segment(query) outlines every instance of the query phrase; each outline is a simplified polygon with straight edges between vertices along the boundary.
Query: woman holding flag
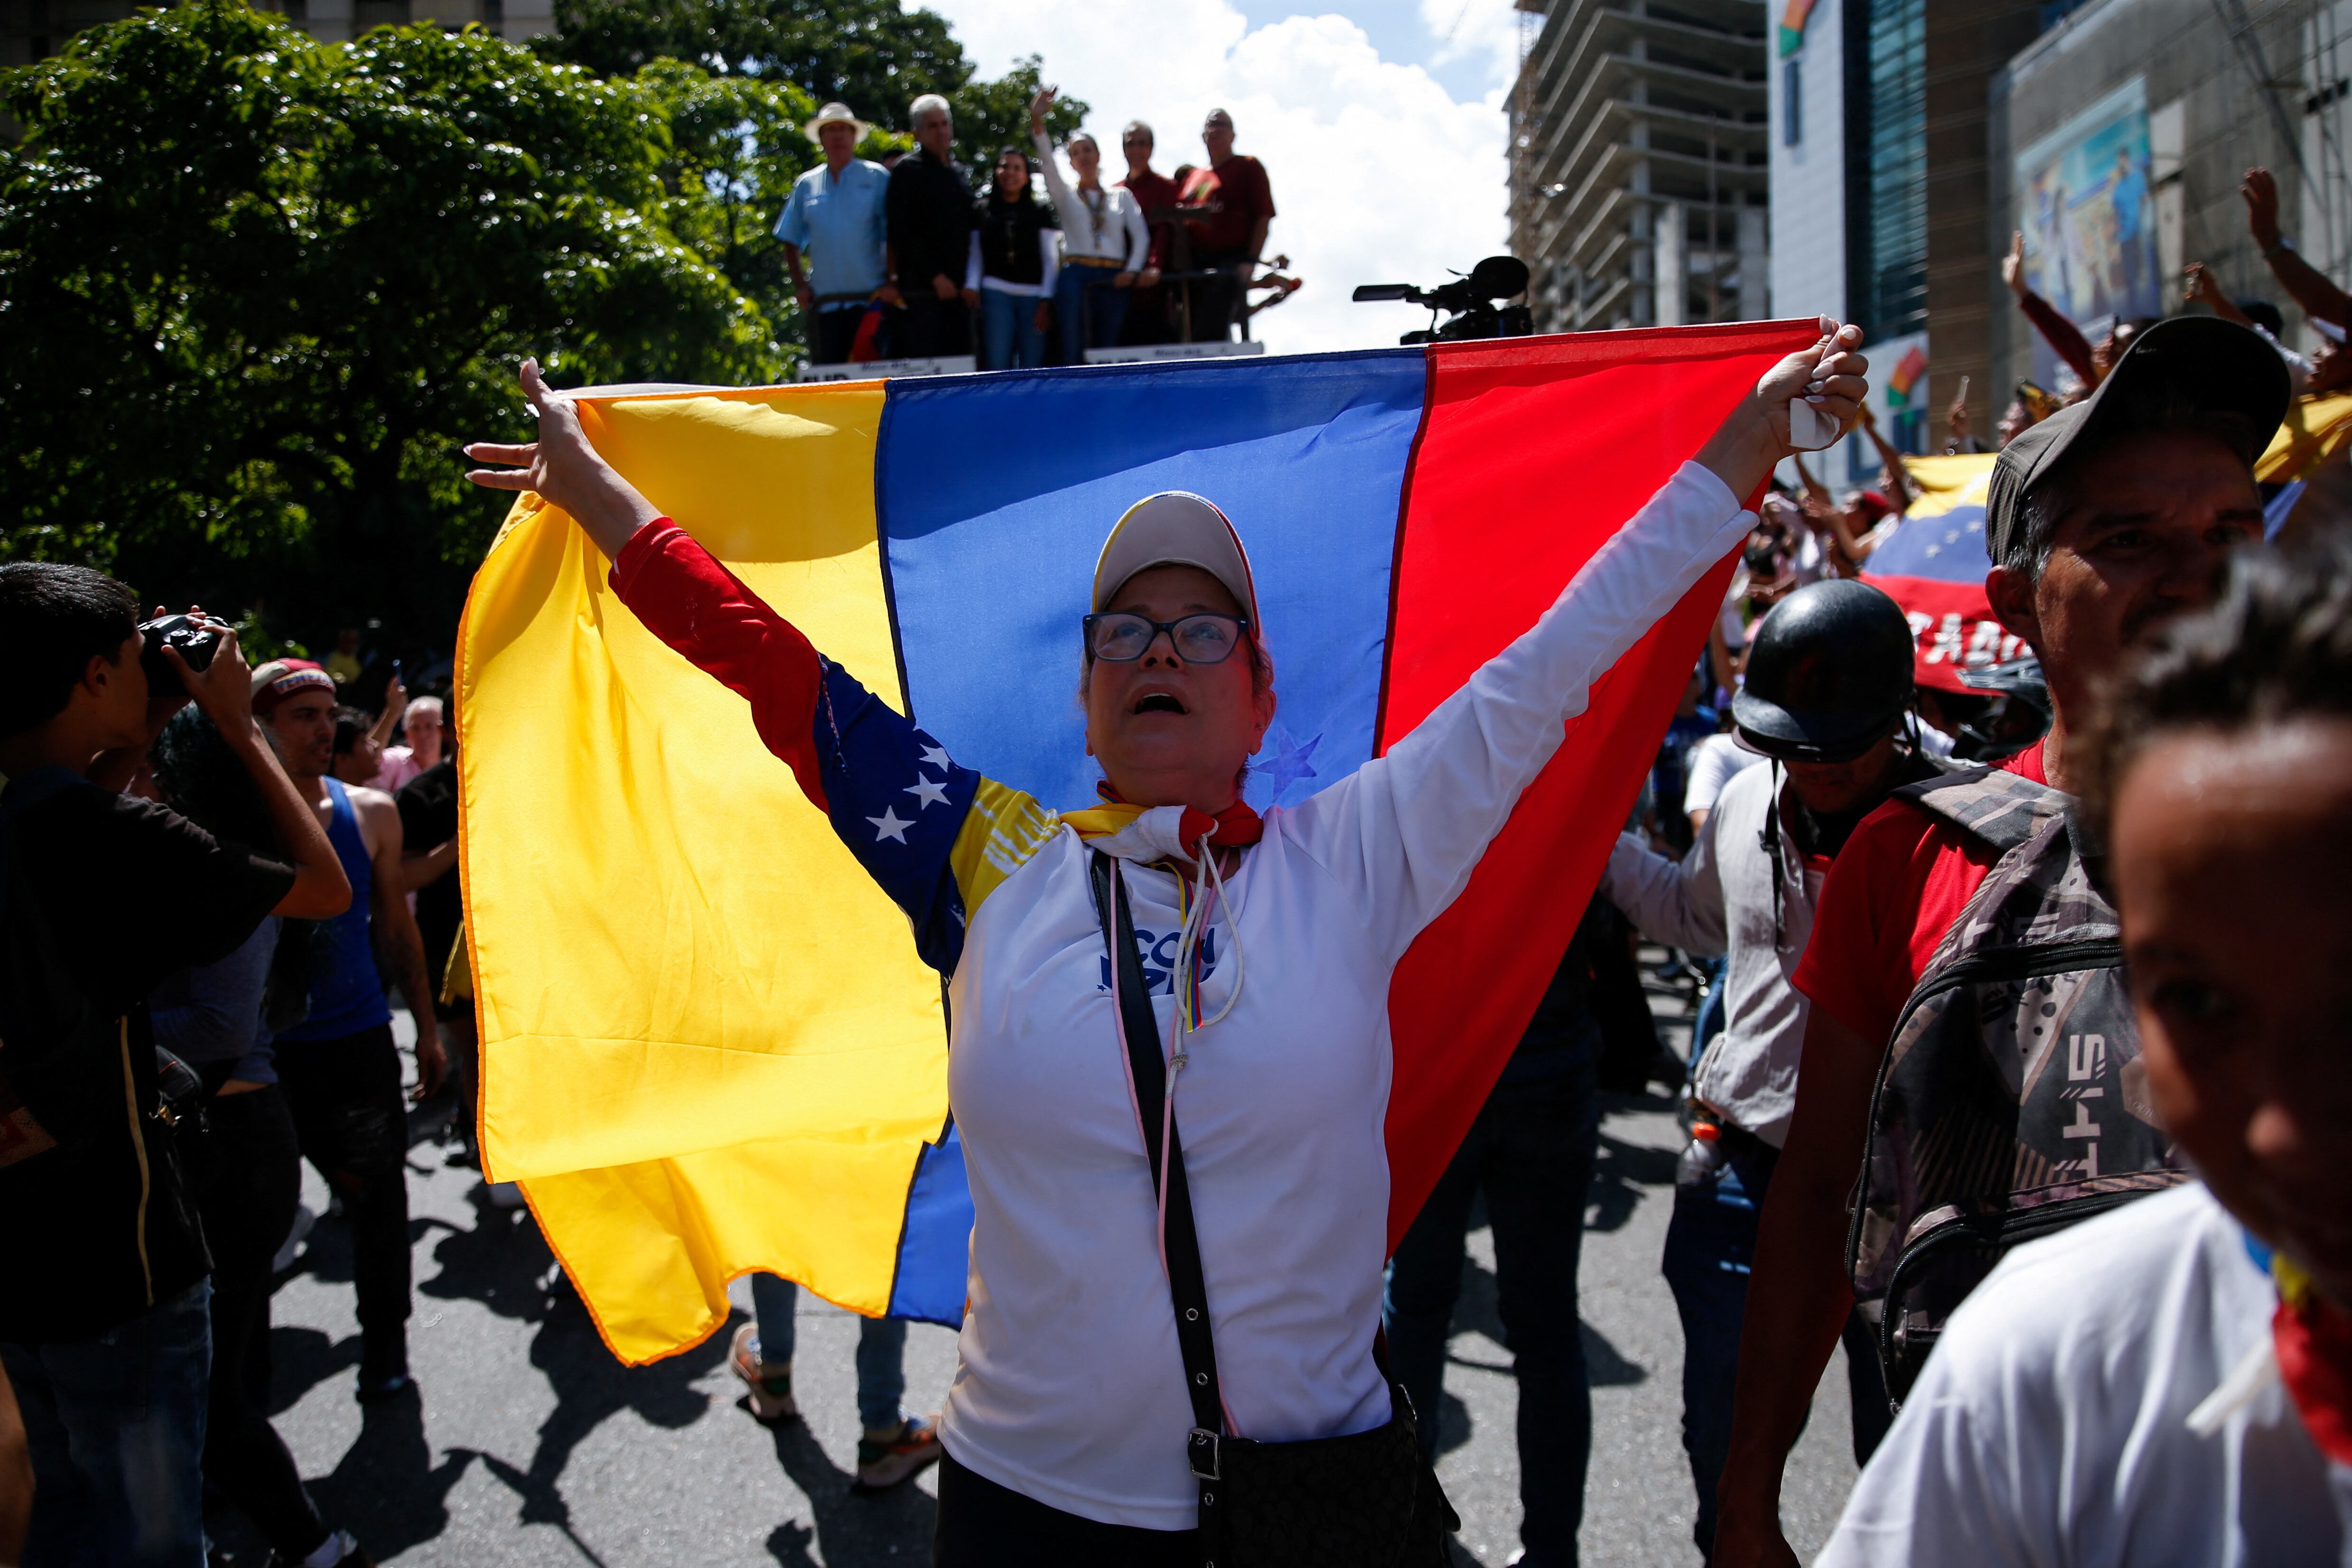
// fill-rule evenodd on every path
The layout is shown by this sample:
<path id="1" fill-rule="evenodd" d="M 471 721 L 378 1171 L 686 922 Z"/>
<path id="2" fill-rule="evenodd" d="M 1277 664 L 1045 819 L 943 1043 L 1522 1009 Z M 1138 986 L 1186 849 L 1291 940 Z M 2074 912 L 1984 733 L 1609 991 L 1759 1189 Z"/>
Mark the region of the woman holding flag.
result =
<path id="1" fill-rule="evenodd" d="M 1275 670 L 1243 542 L 1209 500 L 1171 491 L 1139 500 L 1110 530 L 1078 629 L 1087 751 L 1102 766 L 1101 805 L 1063 813 L 971 770 L 833 664 L 604 461 L 529 361 L 521 383 L 541 423 L 536 444 L 471 446 L 477 484 L 537 493 L 574 518 L 612 562 L 613 590 L 656 636 L 749 701 L 760 733 L 868 873 L 909 917 L 919 953 L 949 978 L 949 1092 L 975 1209 L 960 1368 L 942 1415 L 939 1563 L 1439 1562 L 1445 1510 L 1374 1352 L 1386 1233 L 1390 974 L 1416 935 L 1452 903 L 1601 676 L 1753 525 L 1743 506 L 1793 445 L 1821 446 L 1853 419 L 1864 391 L 1858 331 L 1824 321 L 1822 340 L 1771 369 L 1700 449 L 1579 574 L 1538 622 L 1382 755 L 1298 805 L 1255 812 L 1240 784 L 1276 713 Z"/>

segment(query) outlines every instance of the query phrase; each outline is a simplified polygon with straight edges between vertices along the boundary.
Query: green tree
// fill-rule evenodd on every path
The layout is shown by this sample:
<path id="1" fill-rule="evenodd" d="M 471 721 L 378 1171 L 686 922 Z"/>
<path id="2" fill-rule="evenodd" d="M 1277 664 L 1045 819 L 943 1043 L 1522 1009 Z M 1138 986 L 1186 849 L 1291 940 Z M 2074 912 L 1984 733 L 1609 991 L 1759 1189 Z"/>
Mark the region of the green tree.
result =
<path id="1" fill-rule="evenodd" d="M 970 79 L 972 71 L 944 18 L 926 8 L 905 9 L 895 0 L 556 0 L 557 32 L 532 44 L 548 59 L 575 64 L 607 78 L 628 76 L 658 58 L 688 60 L 716 75 L 745 76 L 793 84 L 821 102 L 843 100 L 867 121 L 904 131 L 909 103 L 923 93 L 952 94 Z"/>
<path id="2" fill-rule="evenodd" d="M 1042 85 L 1042 57 L 1034 54 L 1017 62 L 1006 75 L 993 81 L 971 79 L 950 96 L 953 115 L 957 160 L 962 163 L 976 193 L 983 190 L 999 154 L 1008 146 L 1030 153 L 1029 106 Z M 1047 133 L 1057 144 L 1081 127 L 1090 108 L 1083 100 L 1058 97 L 1046 116 Z"/>
<path id="3" fill-rule="evenodd" d="M 236 0 L 194 0 L 82 33 L 63 54 L 5 78 L 5 100 L 26 132 L 0 155 L 0 391 L 11 416 L 0 431 L 0 554 L 81 560 L 111 567 L 148 595 L 234 609 L 266 600 L 278 630 L 305 637 L 370 613 L 442 646 L 498 511 L 463 483 L 459 440 L 522 427 L 512 363 L 534 349 L 567 381 L 773 379 L 789 364 L 772 321 L 720 267 L 731 260 L 760 275 L 761 210 L 808 150 L 785 132 L 803 106 L 788 90 L 720 103 L 668 79 L 605 84 L 484 34 L 420 25 L 329 47 Z M 728 127 L 761 127 L 748 145 Z"/>

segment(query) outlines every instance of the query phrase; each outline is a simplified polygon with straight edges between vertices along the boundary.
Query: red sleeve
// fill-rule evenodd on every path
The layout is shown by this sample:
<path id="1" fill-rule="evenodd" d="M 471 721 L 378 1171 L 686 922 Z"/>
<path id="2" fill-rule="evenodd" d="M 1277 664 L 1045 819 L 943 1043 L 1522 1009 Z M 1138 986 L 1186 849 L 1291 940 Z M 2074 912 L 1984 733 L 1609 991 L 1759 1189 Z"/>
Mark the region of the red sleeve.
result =
<path id="1" fill-rule="evenodd" d="M 1910 941 L 1917 915 L 1918 862 L 1935 853 L 1934 824 L 1924 813 L 1897 801 L 1881 805 L 1854 828 L 1826 878 L 1808 944 L 1790 983 L 1814 1004 L 1870 1042 L 1887 1040 L 1913 985 Z"/>
<path id="2" fill-rule="evenodd" d="M 639 529 L 626 543 L 610 571 L 611 586 L 625 604 L 659 639 L 750 702 L 758 731 L 769 750 L 791 766 L 805 795 L 821 809 L 829 808 L 812 730 L 822 681 L 822 661 L 810 641 L 671 521 L 664 517 Z"/>
<path id="3" fill-rule="evenodd" d="M 2043 337 L 2088 387 L 2095 384 L 2097 378 L 2092 358 L 2091 346 L 2075 324 L 2043 298 L 2030 290 L 2020 297 L 2020 306 Z"/>

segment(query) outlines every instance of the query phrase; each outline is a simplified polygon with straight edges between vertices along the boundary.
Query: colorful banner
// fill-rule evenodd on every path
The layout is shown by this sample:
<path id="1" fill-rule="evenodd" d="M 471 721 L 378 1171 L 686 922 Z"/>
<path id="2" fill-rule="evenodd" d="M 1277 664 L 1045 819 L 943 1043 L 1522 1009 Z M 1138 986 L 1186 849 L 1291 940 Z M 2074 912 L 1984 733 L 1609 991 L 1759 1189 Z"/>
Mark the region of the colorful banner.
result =
<path id="1" fill-rule="evenodd" d="M 2145 80 L 2136 77 L 2020 153 L 2014 160 L 2015 226 L 2024 234 L 2026 282 L 2096 342 L 2116 321 L 2164 316 L 2167 310 L 2166 289 L 2158 263 Z M 2061 376 L 2055 354 L 2038 334 L 2032 334 L 2036 382 L 2056 390 Z"/>
<path id="2" fill-rule="evenodd" d="M 862 683 L 919 721 L 960 762 L 1049 802 L 1091 805 L 1097 774 L 1083 752 L 1077 625 L 1102 538 L 1129 503 L 1157 489 L 1194 489 L 1226 509 L 1251 551 L 1282 707 L 1248 786 L 1262 809 L 1299 802 L 1377 755 L 1528 626 L 1779 356 L 1816 341 L 1810 320 L 1261 360 L 992 374 L 902 383 L 583 396 L 590 437 L 651 499 Z M 483 1048 L 481 1131 L 486 1173 L 518 1181 L 615 1354 L 636 1363 L 680 1351 L 726 1321 L 729 1279 L 771 1269 L 858 1311 L 959 1321 L 971 1212 L 947 1100 L 940 984 L 916 958 L 904 918 L 866 879 L 755 732 L 745 704 L 655 640 L 614 597 L 603 558 L 562 512 L 524 496 L 478 576 L 462 635 L 464 863 Z M 1729 573 L 1727 559 L 1606 676 L 1462 895 L 1408 952 L 1391 985 L 1391 1243 L 1442 1172 L 1549 981 L 1667 722 Z"/>

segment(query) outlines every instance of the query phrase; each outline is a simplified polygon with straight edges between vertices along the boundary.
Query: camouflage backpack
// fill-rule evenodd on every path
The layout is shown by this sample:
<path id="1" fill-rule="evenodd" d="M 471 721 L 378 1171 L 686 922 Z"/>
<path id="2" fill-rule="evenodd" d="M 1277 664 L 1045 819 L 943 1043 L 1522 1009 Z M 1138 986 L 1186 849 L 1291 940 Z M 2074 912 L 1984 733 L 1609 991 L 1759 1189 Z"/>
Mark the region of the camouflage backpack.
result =
<path id="1" fill-rule="evenodd" d="M 2185 1178 L 2169 1139 L 2154 1121 L 2123 970 L 2117 918 L 2106 896 L 2093 885 L 2065 795 L 2011 773 L 1975 769 L 1903 787 L 1895 795 L 2000 855 L 1941 942 L 1898 1018 L 1874 1089 L 1865 1156 L 1853 1203 L 1848 1263 L 1857 1300 L 1875 1319 L 1889 1394 L 1899 1401 L 1916 1376 L 1952 1311 L 2010 1248 Z"/>

